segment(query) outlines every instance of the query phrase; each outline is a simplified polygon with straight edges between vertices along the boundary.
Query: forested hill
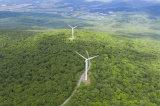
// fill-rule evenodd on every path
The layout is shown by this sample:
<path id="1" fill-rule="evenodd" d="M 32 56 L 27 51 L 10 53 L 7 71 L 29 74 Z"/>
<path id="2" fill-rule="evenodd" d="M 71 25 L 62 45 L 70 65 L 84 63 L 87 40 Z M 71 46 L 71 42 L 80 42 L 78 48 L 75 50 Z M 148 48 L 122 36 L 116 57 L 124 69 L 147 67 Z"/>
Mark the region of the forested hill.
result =
<path id="1" fill-rule="evenodd" d="M 52 32 L 36 34 L 31 32 L 12 31 L 0 32 L 0 106 L 39 106 L 43 105 L 48 106 L 59 106 L 69 97 L 76 87 L 80 75 L 84 72 L 85 66 L 84 59 L 77 55 L 75 52 L 76 51 L 85 56 L 87 56 L 85 50 L 88 50 L 90 56 L 101 55 L 97 58 L 91 60 L 91 68 L 89 71 L 89 75 L 91 82 L 89 85 L 82 83 L 74 95 L 66 106 L 116 106 L 134 106 L 138 105 L 142 106 L 156 106 L 160 105 L 160 57 L 160 45 L 159 41 L 150 39 L 146 37 L 142 38 L 144 39 L 120 37 L 100 32 L 96 32 L 85 30 L 75 30 L 75 40 L 70 40 L 71 34 L 71 30 L 64 29 Z"/>

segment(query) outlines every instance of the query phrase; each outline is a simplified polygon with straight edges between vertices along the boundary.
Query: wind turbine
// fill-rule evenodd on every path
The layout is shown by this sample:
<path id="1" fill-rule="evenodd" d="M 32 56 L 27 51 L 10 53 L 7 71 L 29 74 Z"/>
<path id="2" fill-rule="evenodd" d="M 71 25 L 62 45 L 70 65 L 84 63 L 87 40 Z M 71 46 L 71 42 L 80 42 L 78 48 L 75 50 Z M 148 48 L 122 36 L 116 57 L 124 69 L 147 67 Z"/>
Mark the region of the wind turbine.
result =
<path id="1" fill-rule="evenodd" d="M 74 29 L 79 25 L 72 27 L 72 26 L 68 24 L 69 28 L 70 26 L 72 30 L 72 40 L 74 36 Z"/>
<path id="2" fill-rule="evenodd" d="M 88 56 L 88 58 L 86 58 L 77 52 L 75 50 L 75 52 L 83 58 L 85 59 L 85 64 L 86 62 L 85 69 L 85 80 L 87 80 L 87 73 L 89 69 L 90 68 L 90 60 L 94 58 L 99 56 L 99 55 L 89 58 L 88 51 L 86 49 L 86 52 Z M 88 67 L 88 60 L 89 62 L 89 68 Z"/>

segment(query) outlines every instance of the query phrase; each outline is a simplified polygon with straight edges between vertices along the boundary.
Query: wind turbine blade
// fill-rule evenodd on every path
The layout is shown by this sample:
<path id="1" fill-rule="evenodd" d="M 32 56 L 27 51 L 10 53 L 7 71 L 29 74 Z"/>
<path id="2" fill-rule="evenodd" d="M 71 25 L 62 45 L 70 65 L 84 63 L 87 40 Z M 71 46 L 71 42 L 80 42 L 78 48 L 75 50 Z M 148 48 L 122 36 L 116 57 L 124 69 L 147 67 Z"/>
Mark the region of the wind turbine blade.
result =
<path id="1" fill-rule="evenodd" d="M 90 63 L 88 51 L 86 49 L 86 51 L 88 58 L 88 63 L 89 61 L 88 67 L 88 71 L 90 67 Z"/>
<path id="2" fill-rule="evenodd" d="M 88 58 L 86 58 L 77 52 L 75 50 L 76 53 L 82 57 L 82 58 L 86 59 Z"/>
<path id="3" fill-rule="evenodd" d="M 76 26 L 72 28 L 75 28 L 79 25 Z"/>
<path id="4" fill-rule="evenodd" d="M 99 56 L 98 54 L 97 56 L 96 56 L 89 58 L 89 60 Z"/>
<path id="5" fill-rule="evenodd" d="M 68 24 L 68 26 L 72 28 L 72 26 Z"/>
<path id="6" fill-rule="evenodd" d="M 87 49 L 86 52 L 89 60 L 89 55 Z"/>

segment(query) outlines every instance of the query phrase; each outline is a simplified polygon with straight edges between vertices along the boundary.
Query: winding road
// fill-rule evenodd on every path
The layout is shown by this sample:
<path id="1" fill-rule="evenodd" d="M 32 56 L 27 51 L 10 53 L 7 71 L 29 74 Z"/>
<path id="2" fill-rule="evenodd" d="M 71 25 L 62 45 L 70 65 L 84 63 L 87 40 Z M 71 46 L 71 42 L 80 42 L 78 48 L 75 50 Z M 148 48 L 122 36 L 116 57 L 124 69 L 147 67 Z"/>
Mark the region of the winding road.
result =
<path id="1" fill-rule="evenodd" d="M 77 90 L 77 89 L 80 85 L 82 80 L 84 79 L 85 71 L 84 72 L 81 76 L 79 80 L 78 84 L 76 88 L 71 95 L 61 106 L 65 105 L 71 98 Z M 90 68 L 91 66 L 91 65 L 90 61 L 89 59 L 89 64 L 87 72 Z M 89 57 L 88 53 L 87 51 L 88 59 Z"/>
<path id="2" fill-rule="evenodd" d="M 80 84 L 84 77 L 85 73 L 85 71 L 81 76 L 79 80 L 78 84 L 76 88 L 71 95 L 61 106 L 65 105 L 71 98 L 77 90 L 77 89 L 80 85 Z"/>

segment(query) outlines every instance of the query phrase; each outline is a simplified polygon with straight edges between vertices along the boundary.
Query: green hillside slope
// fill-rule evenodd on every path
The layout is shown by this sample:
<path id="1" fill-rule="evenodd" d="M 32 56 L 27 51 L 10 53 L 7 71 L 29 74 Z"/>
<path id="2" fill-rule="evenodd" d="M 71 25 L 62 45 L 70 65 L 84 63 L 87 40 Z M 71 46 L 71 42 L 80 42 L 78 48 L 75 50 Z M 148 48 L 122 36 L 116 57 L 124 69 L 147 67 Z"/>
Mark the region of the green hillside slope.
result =
<path id="1" fill-rule="evenodd" d="M 141 39 L 120 37 L 100 32 L 96 32 L 85 30 L 75 30 L 75 40 L 68 40 L 71 36 L 71 30 L 61 30 L 40 34 L 36 34 L 29 32 L 16 32 L 12 31 L 7 33 L 0 33 L 0 105 L 5 106 L 11 105 L 22 106 L 38 106 L 42 105 L 49 106 L 57 106 L 61 104 L 69 97 L 76 87 L 80 74 L 84 73 L 85 64 L 83 59 L 74 52 L 76 51 L 86 56 L 85 50 L 88 50 L 90 56 L 100 55 L 99 57 L 91 61 L 91 68 L 89 74 L 91 81 L 89 85 L 82 83 L 75 94 L 65 106 L 104 106 L 109 105 L 118 106 L 145 105 L 143 106 L 160 105 L 160 65 L 160 50 L 159 48 L 160 42 L 146 38 Z"/>

